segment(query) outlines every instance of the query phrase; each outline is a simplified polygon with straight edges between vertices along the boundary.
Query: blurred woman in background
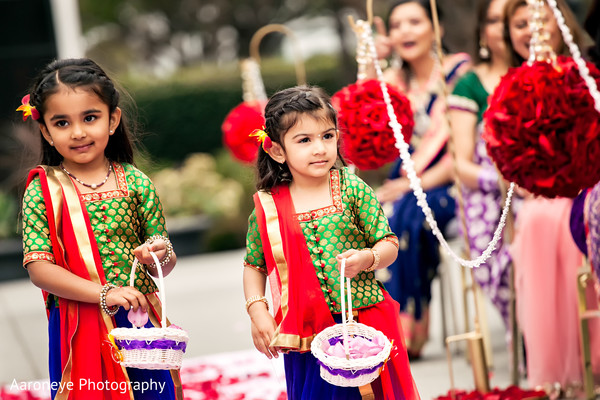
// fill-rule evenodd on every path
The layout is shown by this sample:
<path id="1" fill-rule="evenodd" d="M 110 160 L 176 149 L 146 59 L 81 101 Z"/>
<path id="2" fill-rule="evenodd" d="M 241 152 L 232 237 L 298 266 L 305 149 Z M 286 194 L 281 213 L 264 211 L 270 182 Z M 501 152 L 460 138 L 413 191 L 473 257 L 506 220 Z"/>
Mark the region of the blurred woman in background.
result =
<path id="1" fill-rule="evenodd" d="M 580 356 L 579 323 L 577 299 L 577 270 L 582 264 L 583 258 L 570 234 L 569 219 L 573 199 L 559 197 L 551 199 L 526 193 L 526 198 L 519 212 L 511 251 L 515 264 L 515 286 L 517 302 L 517 316 L 524 338 L 527 360 L 527 375 L 530 386 L 540 386 L 549 391 L 559 388 L 567 394 L 573 389 L 582 386 L 582 367 Z M 526 0 L 508 0 L 505 9 L 504 23 L 506 44 L 512 59 L 512 66 L 518 66 L 529 57 L 529 45 L 531 34 L 528 23 L 530 12 Z M 543 28 L 550 34 L 548 42 L 556 54 L 567 54 L 567 49 L 552 11 L 546 3 Z M 558 5 L 576 41 L 581 37 L 576 21 L 564 1 L 558 0 Z M 592 360 L 600 360 L 600 347 L 593 347 Z"/>
<path id="2" fill-rule="evenodd" d="M 503 38 L 503 10 L 507 0 L 486 0 L 480 5 L 476 34 L 478 48 L 476 54 L 478 63 L 457 82 L 452 95 L 448 99 L 452 132 L 456 158 L 456 169 L 462 188 L 469 245 L 472 258 L 476 258 L 484 251 L 491 240 L 500 218 L 503 202 L 499 175 L 492 161 L 488 156 L 485 143 L 481 136 L 484 126 L 483 114 L 488 109 L 488 98 L 508 70 L 509 63 L 507 51 Z M 500 242 L 490 257 L 484 264 L 474 270 L 474 277 L 484 292 L 498 310 L 508 331 L 509 325 L 509 302 L 510 298 L 509 279 L 509 271 L 511 260 L 506 243 Z"/>
<path id="3" fill-rule="evenodd" d="M 390 9 L 387 27 L 379 17 L 375 19 L 377 31 L 376 45 L 379 58 L 393 57 L 392 66 L 384 72 L 384 79 L 401 90 L 411 101 L 415 124 L 410 146 L 416 170 L 439 227 L 443 232 L 448 223 L 455 215 L 455 202 L 449 191 L 452 181 L 452 160 L 446 152 L 446 145 L 449 137 L 444 102 L 439 100 L 443 94 L 443 78 L 451 91 L 456 81 L 470 68 L 470 57 L 464 53 L 445 55 L 443 65 L 439 61 L 436 49 L 436 39 L 429 0 L 401 0 L 395 2 Z M 431 231 L 417 202 L 409 187 L 409 182 L 399 160 L 391 167 L 389 179 L 376 191 L 379 201 L 393 205 L 392 215 L 388 215 L 391 228 L 399 238 L 399 256 L 387 270 L 392 274 L 384 280 L 386 288 L 401 305 L 402 324 L 405 334 L 409 356 L 414 359 L 420 357 L 422 349 L 428 337 L 429 317 L 428 305 L 431 299 L 431 285 L 440 262 L 439 245 Z"/>

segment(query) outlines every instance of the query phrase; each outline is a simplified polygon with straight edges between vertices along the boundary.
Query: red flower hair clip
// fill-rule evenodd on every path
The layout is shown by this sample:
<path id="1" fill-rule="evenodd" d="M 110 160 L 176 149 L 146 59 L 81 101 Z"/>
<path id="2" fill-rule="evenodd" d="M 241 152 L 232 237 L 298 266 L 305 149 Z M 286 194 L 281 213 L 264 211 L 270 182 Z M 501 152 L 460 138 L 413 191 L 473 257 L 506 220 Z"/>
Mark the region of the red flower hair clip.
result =
<path id="1" fill-rule="evenodd" d="M 30 95 L 28 94 L 22 98 L 22 105 L 17 108 L 16 111 L 22 111 L 23 113 L 23 121 L 26 121 L 29 116 L 31 116 L 33 120 L 37 120 L 40 118 L 40 114 L 36 107 L 30 105 Z"/>
<path id="2" fill-rule="evenodd" d="M 272 142 L 266 131 L 265 131 L 263 126 L 263 129 L 257 129 L 253 131 L 250 135 L 252 137 L 256 137 L 259 142 L 261 143 L 263 149 L 266 153 L 270 152 L 268 151 L 272 146 Z"/>

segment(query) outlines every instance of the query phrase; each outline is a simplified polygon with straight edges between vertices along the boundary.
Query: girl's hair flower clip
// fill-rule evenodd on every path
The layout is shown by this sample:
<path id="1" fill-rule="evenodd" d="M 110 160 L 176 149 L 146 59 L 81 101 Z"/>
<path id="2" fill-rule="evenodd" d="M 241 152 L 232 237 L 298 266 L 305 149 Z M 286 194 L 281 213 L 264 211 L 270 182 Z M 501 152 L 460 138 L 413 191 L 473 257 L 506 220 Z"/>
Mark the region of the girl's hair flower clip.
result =
<path id="1" fill-rule="evenodd" d="M 272 141 L 265 130 L 264 129 L 264 125 L 263 128 L 254 130 L 250 135 L 252 137 L 256 137 L 259 143 L 260 142 L 261 144 L 263 149 L 266 153 L 270 152 L 268 151 L 272 146 Z"/>
<path id="2" fill-rule="evenodd" d="M 28 94 L 22 98 L 22 105 L 17 108 L 16 111 L 22 111 L 23 113 L 23 121 L 26 121 L 29 116 L 31 116 L 33 120 L 37 120 L 40 118 L 40 114 L 36 107 L 30 105 L 30 95 Z"/>

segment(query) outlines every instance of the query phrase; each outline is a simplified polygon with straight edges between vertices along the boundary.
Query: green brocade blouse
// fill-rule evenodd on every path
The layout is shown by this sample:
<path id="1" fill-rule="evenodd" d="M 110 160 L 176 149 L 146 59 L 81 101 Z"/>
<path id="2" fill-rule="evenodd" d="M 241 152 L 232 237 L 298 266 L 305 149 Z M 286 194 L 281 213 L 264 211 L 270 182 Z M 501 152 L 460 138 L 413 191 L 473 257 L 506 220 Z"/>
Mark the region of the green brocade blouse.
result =
<path id="1" fill-rule="evenodd" d="M 132 165 L 113 163 L 113 168 L 117 182 L 117 189 L 108 191 L 81 194 L 80 197 L 86 208 L 96 240 L 107 281 L 118 286 L 128 286 L 132 263 L 134 259 L 133 250 L 140 245 L 149 237 L 156 234 L 167 236 L 162 207 L 154 186 L 148 177 Z M 41 260 L 55 262 L 48 224 L 48 220 L 39 177 L 35 177 L 27 187 L 23 201 L 23 236 L 24 266 L 33 261 Z M 155 283 L 147 273 L 144 265 L 136 271 L 135 286 L 143 295 L 157 291 Z"/>
<path id="2" fill-rule="evenodd" d="M 330 193 L 333 205 L 305 213 L 295 214 L 300 223 L 320 285 L 331 312 L 341 312 L 340 288 L 339 280 L 340 276 L 336 256 L 346 250 L 372 248 L 379 240 L 388 240 L 398 246 L 397 238 L 389 227 L 388 222 L 372 189 L 356 175 L 345 169 L 330 171 Z M 354 309 L 370 306 L 384 300 L 382 289 L 375 279 L 374 272 L 361 272 L 351 281 L 353 305 Z M 267 272 L 255 211 L 250 215 L 246 246 L 247 252 L 243 262 L 245 266 L 254 268 L 263 273 Z"/>

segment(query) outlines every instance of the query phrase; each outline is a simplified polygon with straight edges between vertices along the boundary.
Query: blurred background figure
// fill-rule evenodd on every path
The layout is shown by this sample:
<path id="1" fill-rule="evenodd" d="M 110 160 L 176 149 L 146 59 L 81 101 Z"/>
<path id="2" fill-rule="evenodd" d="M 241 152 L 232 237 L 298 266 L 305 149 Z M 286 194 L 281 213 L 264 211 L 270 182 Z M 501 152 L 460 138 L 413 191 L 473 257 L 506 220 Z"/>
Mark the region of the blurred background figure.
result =
<path id="1" fill-rule="evenodd" d="M 592 0 L 589 11 L 584 23 L 584 27 L 586 31 L 590 36 L 593 39 L 594 43 L 590 48 L 589 52 L 591 61 L 593 61 L 600 69 L 600 1 L 596 0 Z"/>
<path id="2" fill-rule="evenodd" d="M 471 257 L 476 258 L 484 251 L 491 240 L 498 225 L 503 204 L 503 192 L 500 185 L 500 177 L 493 162 L 488 156 L 485 143 L 480 134 L 485 127 L 483 115 L 488 106 L 488 98 L 508 70 L 509 63 L 507 50 L 503 38 L 503 11 L 507 0 L 485 0 L 480 5 L 476 32 L 477 44 L 476 56 L 477 64 L 458 81 L 448 101 L 450 110 L 451 125 L 456 158 L 456 168 L 462 187 L 466 221 Z M 501 315 L 507 329 L 509 328 L 509 271 L 511 259 L 508 249 L 508 244 L 501 241 L 487 261 L 474 271 L 474 276 L 477 282 Z"/>
<path id="3" fill-rule="evenodd" d="M 551 199 L 524 193 L 525 198 L 517 219 L 514 239 L 511 250 L 515 264 L 515 284 L 517 303 L 517 317 L 523 334 L 526 353 L 527 376 L 530 386 L 542 386 L 549 392 L 554 391 L 555 395 L 571 395 L 573 390 L 581 386 L 582 378 L 582 367 L 580 359 L 579 326 L 576 285 L 577 271 L 582 264 L 583 258 L 570 234 L 569 221 L 572 199 L 559 197 Z M 530 11 L 525 0 L 508 0 L 505 10 L 504 24 L 506 44 L 512 60 L 511 65 L 517 67 L 529 57 L 529 45 L 531 34 L 528 23 Z M 549 34 L 548 42 L 556 54 L 567 54 L 567 49 L 550 7 L 545 5 L 544 27 Z M 573 15 L 563 1 L 557 1 L 576 42 L 580 44 L 581 32 Z M 600 360 L 600 348 L 594 347 L 592 357 L 596 366 Z"/>
<path id="4" fill-rule="evenodd" d="M 392 57 L 392 66 L 384 72 L 384 80 L 395 86 L 409 98 L 413 110 L 415 125 L 410 145 L 415 167 L 440 230 L 444 230 L 455 214 L 455 202 L 449 191 L 452 181 L 452 160 L 446 152 L 446 144 L 450 134 L 447 128 L 444 102 L 440 100 L 443 93 L 442 78 L 451 89 L 470 66 L 470 57 L 465 53 L 447 54 L 442 65 L 438 59 L 432 13 L 429 0 L 402 0 L 394 3 L 390 9 L 386 27 L 381 19 L 375 19 L 378 33 L 376 44 L 379 58 Z M 388 269 L 391 274 L 384 284 L 390 293 L 401 305 L 402 322 L 410 358 L 418 359 L 429 334 L 429 303 L 431 299 L 431 284 L 436 274 L 440 259 L 437 239 L 433 235 L 413 194 L 399 160 L 391 167 L 389 177 L 377 191 L 377 197 L 383 203 L 391 204 L 393 210 L 389 216 L 390 226 L 399 238 L 400 245 L 398 258 Z"/>

